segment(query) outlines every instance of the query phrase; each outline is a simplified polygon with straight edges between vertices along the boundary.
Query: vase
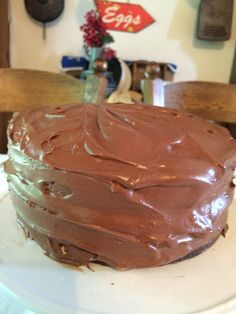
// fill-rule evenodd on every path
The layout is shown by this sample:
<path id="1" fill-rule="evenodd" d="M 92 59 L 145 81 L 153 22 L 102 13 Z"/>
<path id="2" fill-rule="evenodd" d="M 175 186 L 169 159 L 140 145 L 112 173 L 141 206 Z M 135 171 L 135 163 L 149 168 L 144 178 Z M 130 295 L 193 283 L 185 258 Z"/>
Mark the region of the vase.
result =
<path id="1" fill-rule="evenodd" d="M 89 70 L 92 70 L 92 65 L 95 60 L 99 58 L 102 58 L 103 54 L 103 47 L 92 47 L 89 52 L 88 55 L 90 61 L 89 62 Z"/>

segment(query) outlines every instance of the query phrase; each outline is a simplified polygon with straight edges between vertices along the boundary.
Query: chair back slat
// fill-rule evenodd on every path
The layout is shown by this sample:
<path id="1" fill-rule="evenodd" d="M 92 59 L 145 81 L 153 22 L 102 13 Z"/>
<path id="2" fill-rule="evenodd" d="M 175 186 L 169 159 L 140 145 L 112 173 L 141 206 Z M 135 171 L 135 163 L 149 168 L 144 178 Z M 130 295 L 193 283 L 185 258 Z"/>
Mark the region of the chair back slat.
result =
<path id="1" fill-rule="evenodd" d="M 71 103 L 81 102 L 83 99 L 83 83 L 79 80 L 71 76 L 64 74 L 52 73 L 44 71 L 13 69 L 5 68 L 7 69 L 0 69 L 0 112 L 10 112 L 26 110 L 44 106 L 53 106 Z"/>
<path id="2" fill-rule="evenodd" d="M 236 123 L 236 85 L 230 84 L 212 82 L 190 81 L 188 82 L 180 82 L 169 84 L 165 86 L 165 106 L 173 108 L 187 111 L 209 120 L 226 123 Z"/>

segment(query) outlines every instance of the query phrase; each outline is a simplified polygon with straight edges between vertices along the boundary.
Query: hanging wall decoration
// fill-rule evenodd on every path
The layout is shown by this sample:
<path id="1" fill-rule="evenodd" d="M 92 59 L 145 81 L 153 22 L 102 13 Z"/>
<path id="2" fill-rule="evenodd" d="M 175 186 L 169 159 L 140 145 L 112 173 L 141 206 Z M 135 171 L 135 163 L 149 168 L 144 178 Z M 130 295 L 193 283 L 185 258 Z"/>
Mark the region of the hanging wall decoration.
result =
<path id="1" fill-rule="evenodd" d="M 221 1 L 223 0 L 201 0 L 199 8 L 198 24 L 197 31 L 197 38 L 202 40 L 219 41 L 224 41 L 229 40 L 231 33 L 231 28 L 233 17 L 233 12 L 234 0 Z"/>
<path id="2" fill-rule="evenodd" d="M 156 21 L 154 19 L 148 12 L 146 12 L 141 5 L 126 3 L 114 2 L 103 0 L 94 0 L 100 15 L 103 23 L 106 25 L 107 29 L 126 32 L 136 33 L 142 30 Z"/>
<path id="3" fill-rule="evenodd" d="M 42 23 L 43 25 L 43 37 L 45 40 L 46 34 L 46 24 L 55 20 L 62 14 L 64 7 L 64 0 L 26 0 L 24 1 L 26 10 L 31 17 L 37 21 Z"/>

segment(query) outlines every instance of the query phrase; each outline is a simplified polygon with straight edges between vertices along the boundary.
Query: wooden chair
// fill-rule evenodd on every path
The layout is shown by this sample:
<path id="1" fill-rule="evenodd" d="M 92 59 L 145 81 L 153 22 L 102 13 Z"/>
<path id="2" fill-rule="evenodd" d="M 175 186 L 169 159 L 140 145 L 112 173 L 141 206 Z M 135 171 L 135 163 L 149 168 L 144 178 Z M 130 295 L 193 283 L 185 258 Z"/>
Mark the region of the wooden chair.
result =
<path id="1" fill-rule="evenodd" d="M 140 85 L 143 96 L 143 100 L 144 104 L 149 104 L 156 106 L 164 106 L 164 83 L 160 75 L 160 67 L 159 63 L 154 62 L 150 62 L 146 67 L 144 72 L 145 78 L 141 80 Z"/>
<path id="2" fill-rule="evenodd" d="M 0 147 L 0 153 L 5 153 L 7 141 L 6 136 L 6 128 L 12 112 L 26 110 L 44 106 L 54 106 L 69 103 L 81 102 L 83 99 L 83 83 L 79 80 L 68 75 L 62 74 L 52 73 L 44 71 L 1 68 L 0 71 Z"/>
<path id="3" fill-rule="evenodd" d="M 27 110 L 43 106 L 55 106 L 59 104 L 63 104 L 77 102 L 81 102 L 83 98 L 83 85 L 80 80 L 77 79 L 65 74 L 52 73 L 44 71 L 31 70 L 11 69 L 8 68 L 4 69 L 0 69 L 0 112 L 10 112 Z"/>
<path id="4" fill-rule="evenodd" d="M 0 149 L 0 153 L 6 152 L 6 146 L 7 142 L 6 135 L 6 128 L 12 112 L 26 110 L 46 106 L 55 106 L 64 104 L 85 102 L 98 103 L 104 100 L 107 84 L 107 80 L 102 76 L 102 72 L 107 69 L 102 68 L 107 65 L 96 63 L 95 68 L 94 75 L 85 82 L 68 75 L 35 70 L 17 69 L 12 69 L 8 68 L 0 69 Z"/>
<path id="5" fill-rule="evenodd" d="M 98 104 L 103 102 L 105 100 L 105 96 L 108 84 L 108 81 L 105 76 L 105 72 L 107 71 L 108 67 L 108 63 L 103 59 L 97 59 L 91 64 L 92 73 L 89 74 L 85 81 L 84 91 L 84 95 L 83 98 L 85 103 L 94 103 Z"/>
<path id="6" fill-rule="evenodd" d="M 165 86 L 165 106 L 190 112 L 208 120 L 212 120 L 217 122 L 233 124 L 236 123 L 236 85 L 230 84 L 210 82 L 192 81 L 187 82 L 180 82 L 169 84 Z"/>

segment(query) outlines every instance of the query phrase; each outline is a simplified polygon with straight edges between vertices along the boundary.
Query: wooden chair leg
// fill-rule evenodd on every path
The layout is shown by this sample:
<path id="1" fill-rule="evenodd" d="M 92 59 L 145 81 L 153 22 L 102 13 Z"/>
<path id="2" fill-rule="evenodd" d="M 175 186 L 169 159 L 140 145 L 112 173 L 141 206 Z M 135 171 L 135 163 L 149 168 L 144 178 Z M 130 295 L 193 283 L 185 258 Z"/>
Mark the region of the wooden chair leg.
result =
<path id="1" fill-rule="evenodd" d="M 227 123 L 225 126 L 230 132 L 232 136 L 232 137 L 236 138 L 236 124 Z"/>
<path id="2" fill-rule="evenodd" d="M 6 132 L 9 120 L 11 119 L 12 113 L 7 112 L 4 112 L 0 113 L 0 153 L 7 153 L 7 137 Z"/>

